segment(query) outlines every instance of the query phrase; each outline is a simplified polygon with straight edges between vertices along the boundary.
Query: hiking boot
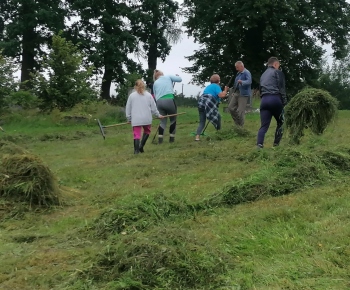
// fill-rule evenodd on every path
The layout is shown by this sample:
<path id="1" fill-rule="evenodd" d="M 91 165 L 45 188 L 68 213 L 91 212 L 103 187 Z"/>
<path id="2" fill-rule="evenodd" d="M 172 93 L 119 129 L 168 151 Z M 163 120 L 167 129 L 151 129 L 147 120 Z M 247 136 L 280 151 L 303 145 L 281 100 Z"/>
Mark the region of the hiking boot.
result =
<path id="1" fill-rule="evenodd" d="M 134 139 L 134 154 L 139 154 L 140 150 L 139 147 L 140 149 L 140 140 L 138 139 Z"/>
<path id="2" fill-rule="evenodd" d="M 274 143 L 273 146 L 274 147 L 276 147 L 280 145 L 278 143 Z"/>
<path id="3" fill-rule="evenodd" d="M 144 149 L 143 149 L 146 143 L 149 136 L 149 134 L 146 134 L 144 133 L 141 141 L 139 151 L 142 153 L 144 153 Z"/>

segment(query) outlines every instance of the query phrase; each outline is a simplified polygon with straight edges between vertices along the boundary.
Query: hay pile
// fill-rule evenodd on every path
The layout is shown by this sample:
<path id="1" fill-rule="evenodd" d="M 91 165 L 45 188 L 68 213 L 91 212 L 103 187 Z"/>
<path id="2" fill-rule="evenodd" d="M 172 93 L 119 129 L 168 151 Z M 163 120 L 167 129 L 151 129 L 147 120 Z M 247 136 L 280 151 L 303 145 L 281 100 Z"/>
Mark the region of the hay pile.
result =
<path id="1" fill-rule="evenodd" d="M 285 109 L 286 127 L 289 131 L 291 138 L 291 142 L 295 144 L 299 144 L 300 140 L 303 135 L 304 129 L 309 128 L 311 132 L 318 135 L 323 133 L 330 122 L 335 118 L 338 106 L 338 101 L 327 92 L 319 89 L 307 88 L 295 95 Z"/>
<path id="2" fill-rule="evenodd" d="M 0 197 L 1 197 L 18 202 L 26 202 L 29 206 L 36 205 L 47 207 L 60 204 L 60 194 L 56 179 L 49 168 L 36 156 L 32 154 L 20 147 L 12 143 L 4 141 L 0 141 Z"/>

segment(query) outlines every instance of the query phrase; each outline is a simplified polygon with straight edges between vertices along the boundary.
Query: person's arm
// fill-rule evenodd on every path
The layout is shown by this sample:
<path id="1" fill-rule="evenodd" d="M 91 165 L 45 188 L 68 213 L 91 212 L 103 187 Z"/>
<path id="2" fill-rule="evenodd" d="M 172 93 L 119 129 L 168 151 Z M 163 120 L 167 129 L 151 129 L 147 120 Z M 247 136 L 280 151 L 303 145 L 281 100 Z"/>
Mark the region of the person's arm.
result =
<path id="1" fill-rule="evenodd" d="M 244 74 L 246 78 L 245 80 L 242 80 L 241 84 L 244 85 L 251 85 L 252 83 L 252 78 L 250 72 L 246 71 L 245 70 Z"/>
<path id="2" fill-rule="evenodd" d="M 286 105 L 288 101 L 287 98 L 286 94 L 285 81 L 285 77 L 283 72 L 279 70 L 276 70 L 276 75 L 279 91 L 281 95 L 281 98 L 283 105 Z"/>
<path id="3" fill-rule="evenodd" d="M 131 122 L 131 96 L 130 98 L 131 94 L 128 98 L 126 106 L 125 114 L 126 112 L 126 118 L 128 122 Z"/>
<path id="4" fill-rule="evenodd" d="M 229 89 L 229 87 L 225 86 L 225 87 L 224 91 L 220 92 L 218 95 L 219 98 L 225 98 Z"/>
<path id="5" fill-rule="evenodd" d="M 179 76 L 177 75 L 173 76 L 175 75 L 171 75 L 169 76 L 172 82 L 182 82 L 182 78 Z"/>

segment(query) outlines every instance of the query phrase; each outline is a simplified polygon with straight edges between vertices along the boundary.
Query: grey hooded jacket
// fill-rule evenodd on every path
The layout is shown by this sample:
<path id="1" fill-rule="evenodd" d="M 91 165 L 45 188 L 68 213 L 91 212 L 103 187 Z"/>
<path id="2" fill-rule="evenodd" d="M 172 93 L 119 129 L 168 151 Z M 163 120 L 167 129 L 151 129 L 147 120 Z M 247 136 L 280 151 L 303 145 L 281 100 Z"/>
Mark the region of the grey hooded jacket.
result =
<path id="1" fill-rule="evenodd" d="M 266 70 L 261 76 L 260 81 L 260 96 L 262 97 L 265 95 L 279 95 L 281 98 L 283 105 L 287 105 L 287 99 L 285 85 L 285 77 L 283 72 L 274 68 L 275 67 L 269 66 Z"/>

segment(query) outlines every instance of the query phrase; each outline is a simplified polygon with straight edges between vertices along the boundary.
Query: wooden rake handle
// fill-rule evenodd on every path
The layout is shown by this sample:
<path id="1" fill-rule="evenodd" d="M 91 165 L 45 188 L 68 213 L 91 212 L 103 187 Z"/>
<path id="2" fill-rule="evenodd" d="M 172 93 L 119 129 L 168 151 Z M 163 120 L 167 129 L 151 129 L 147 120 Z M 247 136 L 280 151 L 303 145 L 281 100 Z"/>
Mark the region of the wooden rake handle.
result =
<path id="1" fill-rule="evenodd" d="M 181 112 L 183 113 L 180 113 L 168 115 L 163 116 L 163 118 L 171 117 L 180 115 L 185 114 L 187 113 L 185 112 Z M 156 118 L 153 119 L 162 119 L 158 117 Z"/>
<path id="2" fill-rule="evenodd" d="M 101 125 L 102 128 L 106 128 L 119 126 L 126 125 L 130 124 L 130 122 L 126 122 L 124 123 L 120 123 L 111 125 L 103 126 Z M 183 113 L 174 114 L 163 116 L 163 118 L 171 117 L 180 115 L 185 114 L 187 113 L 185 112 L 181 112 Z M 162 119 L 158 117 L 156 118 L 153 119 Z"/>

